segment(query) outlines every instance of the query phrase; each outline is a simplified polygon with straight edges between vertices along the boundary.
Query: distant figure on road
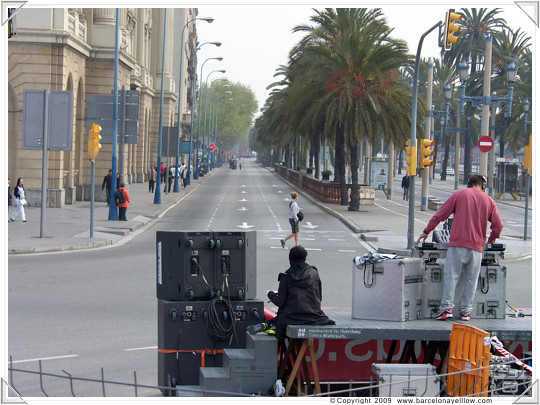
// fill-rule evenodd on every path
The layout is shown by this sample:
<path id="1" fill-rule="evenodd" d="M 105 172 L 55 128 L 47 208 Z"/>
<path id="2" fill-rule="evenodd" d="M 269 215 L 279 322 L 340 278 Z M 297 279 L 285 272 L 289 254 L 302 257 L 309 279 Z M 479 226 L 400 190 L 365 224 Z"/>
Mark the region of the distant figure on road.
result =
<path id="1" fill-rule="evenodd" d="M 496 204 L 484 191 L 486 180 L 484 176 L 472 175 L 469 179 L 467 188 L 454 192 L 435 214 L 429 222 L 417 241 L 425 241 L 428 235 L 440 222 L 445 221 L 452 213 L 454 216 L 444 269 L 443 296 L 441 301 L 440 312 L 436 319 L 443 320 L 453 317 L 453 312 L 455 292 L 460 277 L 464 279 L 464 287 L 458 308 L 461 320 L 469 321 L 481 266 L 483 248 L 486 242 L 487 222 L 491 223 L 491 233 L 487 243 L 494 243 L 501 233 L 503 226 Z"/>
<path id="2" fill-rule="evenodd" d="M 149 182 L 149 192 L 152 193 L 154 192 L 155 184 L 155 183 L 157 179 L 157 173 L 154 167 L 151 166 L 148 172 L 147 178 Z"/>
<path id="3" fill-rule="evenodd" d="M 301 246 L 294 246 L 289 253 L 289 261 L 290 267 L 285 272 L 278 275 L 279 286 L 277 291 L 268 291 L 267 296 L 278 308 L 277 315 L 266 323 L 249 326 L 247 331 L 252 334 L 263 331 L 270 333 L 274 330 L 279 342 L 284 340 L 287 325 L 303 325 L 307 324 L 322 325 L 336 324 L 333 320 L 329 319 L 321 309 L 322 293 L 322 285 L 317 268 L 306 263 L 307 251 Z"/>
<path id="4" fill-rule="evenodd" d="M 23 178 L 18 178 L 16 186 L 14 190 L 14 195 L 16 204 L 16 208 L 9 218 L 12 223 L 20 212 L 22 222 L 27 222 L 24 208 L 24 204 L 26 204 L 25 195 L 23 184 Z"/>
<path id="5" fill-rule="evenodd" d="M 121 183 L 119 188 L 115 194 L 116 201 L 119 211 L 119 221 L 127 221 L 126 215 L 128 206 L 130 201 L 129 193 L 125 188 L 124 183 Z"/>
<path id="6" fill-rule="evenodd" d="M 405 175 L 402 179 L 401 186 L 403 189 L 403 200 L 409 201 L 409 195 L 410 177 L 407 171 Z"/>
<path id="7" fill-rule="evenodd" d="M 300 245 L 299 244 L 299 220 L 297 216 L 299 211 L 299 207 L 297 202 L 298 198 L 298 192 L 291 192 L 290 195 L 293 200 L 289 204 L 289 222 L 291 225 L 291 233 L 286 237 L 280 241 L 283 248 L 285 249 L 286 241 L 294 237 L 296 246 Z"/>
<path id="8" fill-rule="evenodd" d="M 105 176 L 104 177 L 102 185 L 102 191 L 106 186 L 106 194 L 107 206 L 109 206 L 109 203 L 111 195 L 111 189 L 112 175 L 112 171 L 111 169 L 107 172 L 109 173 Z"/>

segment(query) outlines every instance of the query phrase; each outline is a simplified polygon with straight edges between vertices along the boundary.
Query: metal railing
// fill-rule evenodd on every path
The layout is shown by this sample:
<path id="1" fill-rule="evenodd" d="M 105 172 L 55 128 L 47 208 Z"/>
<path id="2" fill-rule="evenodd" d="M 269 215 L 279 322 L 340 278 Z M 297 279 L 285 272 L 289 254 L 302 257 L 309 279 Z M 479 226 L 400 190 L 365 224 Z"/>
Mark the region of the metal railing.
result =
<path id="1" fill-rule="evenodd" d="M 382 387 L 388 396 L 402 397 L 403 392 L 414 394 L 410 396 L 421 397 L 432 391 L 429 386 L 436 378 L 440 383 L 440 388 L 437 396 L 451 396 L 456 393 L 462 384 L 466 384 L 467 376 L 478 374 L 487 367 L 469 370 L 465 370 L 465 365 L 463 370 L 452 373 L 411 377 L 409 373 L 407 380 L 393 381 L 392 375 L 386 383 L 377 383 L 372 379 L 368 382 L 349 381 L 335 382 L 326 382 L 321 385 L 327 389 L 321 394 L 312 394 L 313 396 L 336 397 L 378 397 Z M 204 390 L 191 386 L 178 386 L 174 387 L 144 384 L 138 383 L 137 374 L 134 370 L 132 382 L 123 382 L 106 379 L 104 369 L 101 367 L 101 378 L 91 378 L 75 376 L 65 370 L 61 371 L 65 374 L 57 374 L 44 371 L 42 361 L 37 359 L 39 370 L 18 369 L 14 367 L 12 358 L 10 355 L 9 372 L 9 385 L 22 398 L 25 394 L 22 389 L 18 389 L 17 380 L 15 373 L 35 375 L 39 380 L 39 386 L 43 396 L 50 397 L 44 382 L 45 377 L 66 381 L 65 390 L 66 396 L 80 397 L 76 394 L 76 382 L 88 382 L 96 384 L 96 396 L 107 397 L 107 386 L 114 386 L 132 387 L 133 397 L 139 397 L 142 389 L 149 389 L 159 396 L 163 391 L 176 396 L 230 396 L 245 397 L 262 396 L 267 393 L 248 393 Z M 514 369 L 513 377 L 499 380 L 490 379 L 483 384 L 479 378 L 471 385 L 465 386 L 466 392 L 460 397 L 479 397 L 478 391 L 482 394 L 495 397 L 501 395 L 520 396 L 525 391 L 530 396 L 531 379 L 524 369 L 518 370 Z M 460 383 L 454 392 L 447 392 L 446 379 L 452 375 L 460 375 Z M 332 390 L 333 386 L 347 384 L 349 388 L 338 390 Z M 475 393 L 471 393 L 479 383 L 483 385 Z M 509 361 L 497 365 L 510 365 L 516 363 Z M 146 390 L 144 397 L 150 396 Z M 527 357 L 524 361 L 531 360 Z M 36 393 L 32 393 L 33 398 Z"/>

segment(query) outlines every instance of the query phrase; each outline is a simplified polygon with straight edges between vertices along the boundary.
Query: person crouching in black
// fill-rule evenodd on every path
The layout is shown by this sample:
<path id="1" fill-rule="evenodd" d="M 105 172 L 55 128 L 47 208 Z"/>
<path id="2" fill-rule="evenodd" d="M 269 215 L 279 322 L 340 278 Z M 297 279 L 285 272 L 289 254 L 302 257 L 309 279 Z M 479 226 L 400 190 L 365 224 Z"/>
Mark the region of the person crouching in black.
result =
<path id="1" fill-rule="evenodd" d="M 277 315 L 268 322 L 247 327 L 250 334 L 264 331 L 268 333 L 274 330 L 277 337 L 280 342 L 285 340 L 286 325 L 301 325 L 305 324 L 332 325 L 336 323 L 327 317 L 321 308 L 322 292 L 322 284 L 316 267 L 306 263 L 307 251 L 300 245 L 291 248 L 289 252 L 290 267 L 284 273 L 280 273 L 278 277 L 279 285 L 278 291 L 268 291 L 267 296 L 278 308 Z"/>

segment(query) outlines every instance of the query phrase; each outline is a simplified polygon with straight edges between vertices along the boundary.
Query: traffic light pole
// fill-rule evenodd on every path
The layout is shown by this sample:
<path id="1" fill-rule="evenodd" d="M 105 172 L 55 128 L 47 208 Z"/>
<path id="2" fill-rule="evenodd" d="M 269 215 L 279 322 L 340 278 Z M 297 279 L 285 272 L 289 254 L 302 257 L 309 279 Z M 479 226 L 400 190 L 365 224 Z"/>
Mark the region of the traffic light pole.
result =
<path id="1" fill-rule="evenodd" d="M 423 34 L 420 39 L 417 50 L 415 62 L 415 67 L 413 81 L 412 103 L 411 124 L 411 146 L 416 147 L 416 136 L 417 114 L 418 85 L 419 67 L 421 50 L 424 39 L 427 35 L 437 28 L 442 26 L 442 22 L 440 21 Z M 407 249 L 412 249 L 414 245 L 414 216 L 415 194 L 415 176 L 411 175 L 411 179 L 409 189 L 409 209 L 408 224 L 407 245 Z"/>
<path id="2" fill-rule="evenodd" d="M 91 158 L 91 194 L 90 221 L 90 238 L 93 238 L 93 233 L 94 205 L 95 173 L 95 160 Z"/>

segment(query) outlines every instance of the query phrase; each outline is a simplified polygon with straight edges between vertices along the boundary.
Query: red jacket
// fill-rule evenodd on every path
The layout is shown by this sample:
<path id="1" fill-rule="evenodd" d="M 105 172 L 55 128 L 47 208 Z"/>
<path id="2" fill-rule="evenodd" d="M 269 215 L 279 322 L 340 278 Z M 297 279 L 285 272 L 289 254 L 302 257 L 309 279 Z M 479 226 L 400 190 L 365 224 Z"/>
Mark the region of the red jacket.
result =
<path id="1" fill-rule="evenodd" d="M 129 194 L 127 190 L 125 188 L 121 187 L 120 186 L 119 191 L 124 193 L 125 199 L 125 201 L 126 202 L 117 204 L 118 207 L 128 207 L 130 200 Z"/>
<path id="2" fill-rule="evenodd" d="M 503 224 L 496 205 L 494 201 L 484 191 L 474 188 L 466 188 L 453 193 L 432 218 L 425 229 L 428 233 L 435 229 L 438 224 L 446 219 L 452 214 L 454 214 L 450 237 L 450 241 L 449 246 L 459 247 L 463 247 L 482 252 L 484 246 L 486 242 L 487 222 L 491 223 L 491 233 L 488 240 L 498 239 L 503 228 Z"/>

